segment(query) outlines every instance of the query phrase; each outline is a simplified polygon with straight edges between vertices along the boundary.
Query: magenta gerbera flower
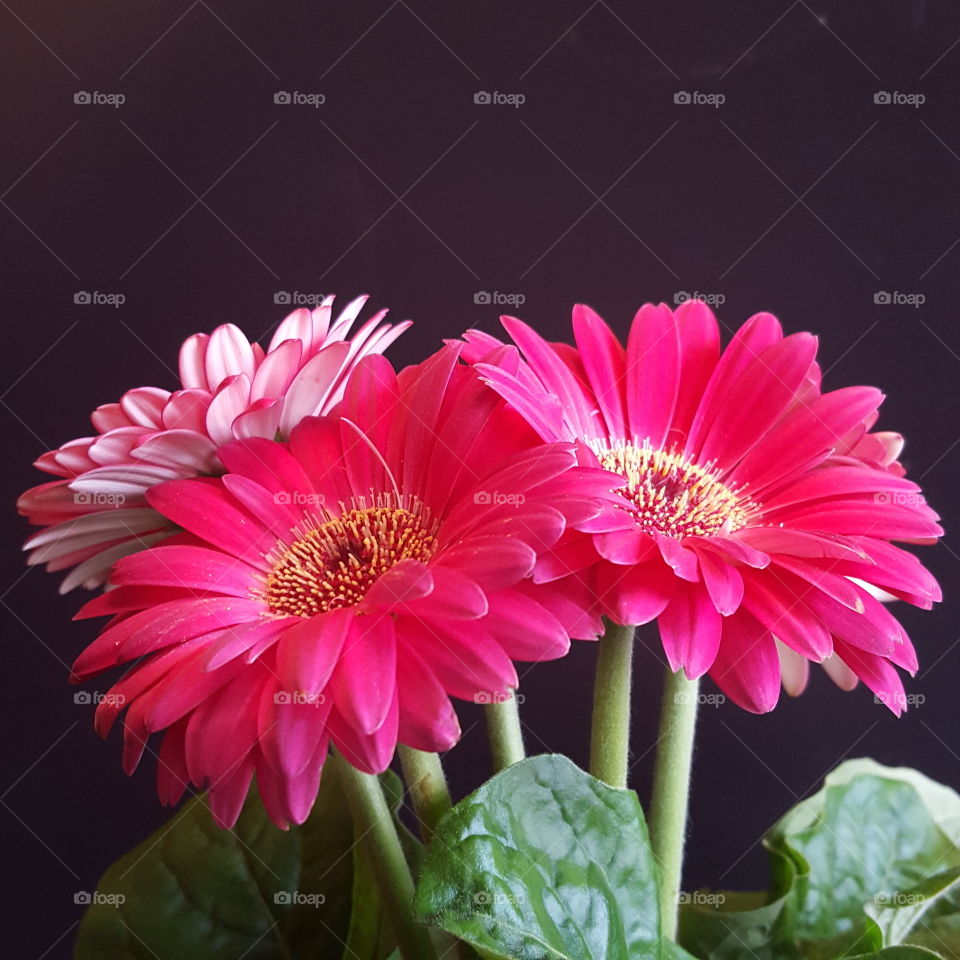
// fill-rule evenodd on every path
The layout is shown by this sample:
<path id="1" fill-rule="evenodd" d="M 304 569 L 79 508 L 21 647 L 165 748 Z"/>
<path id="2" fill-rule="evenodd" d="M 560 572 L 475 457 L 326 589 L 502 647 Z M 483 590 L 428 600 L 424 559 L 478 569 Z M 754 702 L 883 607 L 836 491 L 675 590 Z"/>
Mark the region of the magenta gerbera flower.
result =
<path id="1" fill-rule="evenodd" d="M 506 316 L 502 322 L 526 361 L 518 364 L 515 350 L 486 334 L 470 331 L 465 356 L 547 441 L 579 441 L 582 460 L 619 473 L 627 504 L 612 521 L 609 512 L 567 536 L 554 554 L 539 563 L 536 579 L 549 580 L 570 575 L 593 582 L 607 615 L 623 625 L 657 621 L 670 668 L 694 678 L 707 672 L 736 703 L 758 713 L 774 708 L 782 680 L 790 693 L 802 691 L 809 661 L 820 662 L 841 686 L 850 687 L 859 678 L 899 715 L 907 702 L 896 667 L 916 671 L 915 651 L 903 628 L 871 592 L 875 587 L 925 609 L 941 597 L 936 582 L 915 557 L 892 542 L 931 543 L 942 533 L 936 517 L 896 460 L 903 443 L 899 435 L 871 432 L 883 395 L 872 387 L 853 387 L 822 393 L 816 338 L 806 332 L 784 337 L 778 320 L 765 312 L 750 318 L 721 354 L 717 320 L 702 302 L 688 302 L 676 310 L 645 304 L 635 316 L 625 349 L 601 318 L 586 306 L 575 307 L 572 322 L 577 347 L 548 343 L 520 321 Z"/>
<path id="2" fill-rule="evenodd" d="M 352 326 L 368 297 L 355 298 L 332 321 L 332 295 L 313 311 L 298 308 L 278 326 L 266 352 L 231 323 L 188 338 L 179 352 L 182 389 L 172 392 L 148 386 L 128 391 L 119 402 L 100 406 L 90 417 L 98 435 L 76 439 L 40 457 L 34 466 L 61 479 L 31 488 L 19 498 L 18 509 L 32 523 L 45 529 L 26 540 L 29 565 L 45 563 L 49 572 L 74 568 L 62 582 L 61 593 L 82 585 L 90 589 L 104 584 L 115 560 L 161 541 L 175 529 L 148 504 L 144 496 L 151 487 L 165 481 L 222 472 L 215 449 L 232 438 L 287 436 L 302 416 L 325 413 L 341 398 L 346 377 L 364 355 L 382 352 L 411 324 L 407 321 L 393 326 L 382 323 L 387 310 L 377 312 L 348 340 Z"/>
<path id="3" fill-rule="evenodd" d="M 589 522 L 611 498 L 609 473 L 579 466 L 571 443 L 547 445 L 458 359 L 458 348 L 449 345 L 423 364 L 395 375 L 386 359 L 368 356 L 356 368 L 334 417 L 302 419 L 285 442 L 254 438 L 227 443 L 217 454 L 228 472 L 220 478 L 174 480 L 147 490 L 146 500 L 166 521 L 186 531 L 176 540 L 119 560 L 110 581 L 115 587 L 86 605 L 80 616 L 116 615 L 73 667 L 78 680 L 125 662 L 145 658 L 110 690 L 97 709 L 97 727 L 104 735 L 124 707 L 124 768 L 136 767 L 150 733 L 166 730 L 159 757 L 159 792 L 165 803 L 177 802 L 188 781 L 209 788 L 212 812 L 222 825 L 234 822 L 254 774 L 269 814 L 277 824 L 304 821 L 313 801 L 330 741 L 359 769 L 376 773 L 388 766 L 398 741 L 428 752 L 452 747 L 461 732 L 450 699 L 504 694 L 519 682 L 512 660 L 543 661 L 565 654 L 571 637 L 592 638 L 602 629 L 588 593 L 560 584 L 534 585 L 529 577 L 537 559 L 559 539 L 569 522 Z"/>

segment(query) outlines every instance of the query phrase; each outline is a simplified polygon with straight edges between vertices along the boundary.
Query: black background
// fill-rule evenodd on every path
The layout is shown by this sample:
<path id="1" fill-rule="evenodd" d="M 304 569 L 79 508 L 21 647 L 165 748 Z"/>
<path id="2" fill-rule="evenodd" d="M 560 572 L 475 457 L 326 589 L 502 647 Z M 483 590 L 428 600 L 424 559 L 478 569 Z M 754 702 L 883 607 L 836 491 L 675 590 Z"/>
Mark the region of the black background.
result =
<path id="1" fill-rule="evenodd" d="M 498 308 L 473 302 L 478 291 L 524 296 L 515 312 L 555 338 L 567 338 L 570 305 L 586 300 L 622 334 L 639 303 L 696 291 L 726 298 L 718 313 L 728 333 L 758 309 L 774 311 L 788 329 L 819 333 L 827 387 L 875 383 L 888 394 L 880 426 L 907 433 L 906 465 L 953 529 L 960 403 L 956 280 L 960 257 L 960 126 L 957 121 L 960 12 L 951 2 L 668 4 L 614 0 L 467 5 L 413 0 L 380 3 L 142 2 L 82 3 L 0 0 L 0 235 L 3 324 L 4 550 L 2 559 L 5 756 L 2 786 L 8 908 L 19 931 L 4 941 L 10 957 L 66 956 L 80 912 L 72 893 L 93 888 L 104 868 L 168 816 L 155 799 L 150 759 L 131 780 L 121 773 L 117 740 L 102 745 L 91 729 L 91 708 L 74 704 L 66 666 L 93 637 L 96 625 L 69 623 L 81 596 L 57 597 L 57 577 L 23 569 L 17 546 L 28 531 L 11 506 L 18 491 L 42 479 L 29 465 L 40 452 L 88 431 L 88 411 L 141 383 L 173 388 L 176 350 L 184 336 L 231 320 L 260 338 L 284 316 L 277 291 L 360 293 L 418 323 L 391 352 L 398 365 L 416 361 L 468 326 L 496 330 Z M 958 788 L 956 589 L 959 559 L 949 538 L 923 555 L 943 584 L 947 602 L 933 613 L 899 610 L 920 651 L 921 672 L 907 687 L 924 702 L 898 722 L 862 690 L 842 695 L 816 670 L 808 693 L 761 718 L 728 705 L 702 711 L 686 885 L 761 885 L 766 867 L 757 839 L 772 822 L 846 756 L 912 765 Z M 530 750 L 561 750 L 585 764 L 593 649 L 580 643 L 566 661 L 530 670 L 522 687 Z M 633 784 L 646 796 L 655 730 L 661 659 L 650 642 L 637 658 Z M 488 772 L 483 733 L 473 706 L 463 708 L 465 740 L 447 759 L 460 794 Z M 124 294 L 122 307 L 74 305 L 77 291 Z M 277 91 L 324 94 L 322 107 L 274 104 Z M 122 107 L 73 103 L 77 91 L 124 94 Z M 523 106 L 474 104 L 477 91 L 523 94 Z M 877 291 L 923 294 L 922 306 L 874 303 Z M 925 95 L 923 106 L 874 103 L 877 91 Z M 673 102 L 678 91 L 725 95 L 720 107 Z"/>

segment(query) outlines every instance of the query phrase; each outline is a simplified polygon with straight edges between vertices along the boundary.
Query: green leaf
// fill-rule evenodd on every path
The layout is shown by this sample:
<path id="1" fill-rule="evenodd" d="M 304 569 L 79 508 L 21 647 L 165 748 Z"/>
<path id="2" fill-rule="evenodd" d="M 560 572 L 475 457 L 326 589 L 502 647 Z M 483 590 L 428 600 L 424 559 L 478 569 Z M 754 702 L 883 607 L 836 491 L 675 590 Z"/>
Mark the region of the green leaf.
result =
<path id="1" fill-rule="evenodd" d="M 662 957 L 653 861 L 642 811 L 634 792 L 613 789 L 584 773 L 563 756 L 545 755 L 526 760 L 504 770 L 448 812 L 439 823 L 421 875 L 415 905 L 420 918 L 465 939 L 485 956 L 532 960 L 644 960 Z"/>
<path id="2" fill-rule="evenodd" d="M 156 960 L 156 956 L 190 960 L 289 960 L 293 957 L 350 958 L 354 960 L 382 960 L 395 948 L 372 877 L 358 868 L 352 821 L 333 763 L 326 768 L 314 809 L 305 825 L 284 832 L 271 823 L 254 788 L 233 830 L 223 830 L 215 825 L 201 796 L 191 799 L 161 828 L 109 868 L 98 885 L 98 900 L 85 913 L 75 942 L 75 960 Z M 383 774 L 384 787 L 395 811 L 402 798 L 402 786 L 394 773 Z M 405 846 L 414 858 L 423 857 L 416 840 L 405 831 Z"/>
<path id="3" fill-rule="evenodd" d="M 902 944 L 931 949 L 937 956 L 960 957 L 960 795 L 911 769 L 885 767 L 867 758 L 846 762 L 827 777 L 823 789 L 788 812 L 766 837 L 774 881 L 768 893 L 744 894 L 702 892 L 689 896 L 680 913 L 680 943 L 702 960 L 793 960 L 826 960 L 856 954 L 888 958 L 930 956 L 922 952 L 891 953 Z"/>
<path id="4" fill-rule="evenodd" d="M 771 852 L 775 885 L 771 892 L 744 893 L 729 891 L 700 891 L 687 895 L 681 903 L 678 939 L 685 948 L 703 960 L 738 960 L 747 956 L 752 960 L 791 960 L 800 956 L 793 935 L 796 869 L 792 860 L 778 853 Z"/>
<path id="5" fill-rule="evenodd" d="M 960 865 L 960 850 L 940 825 L 951 826 L 948 795 L 928 788 L 914 772 L 892 771 L 891 775 L 879 764 L 857 762 L 853 770 L 842 768 L 828 778 L 824 789 L 787 814 L 768 835 L 766 845 L 792 859 L 798 869 L 796 935 L 806 956 L 827 958 L 850 950 L 894 945 L 904 938 L 923 911 L 916 913 L 916 887 Z M 893 906 L 880 912 L 880 923 L 867 910 L 885 904 Z M 949 889 L 948 881 L 932 880 L 931 891 Z M 938 796 L 936 814 L 927 806 L 929 798 Z M 900 906 L 910 906 L 911 912 L 901 917 L 895 916 Z"/>

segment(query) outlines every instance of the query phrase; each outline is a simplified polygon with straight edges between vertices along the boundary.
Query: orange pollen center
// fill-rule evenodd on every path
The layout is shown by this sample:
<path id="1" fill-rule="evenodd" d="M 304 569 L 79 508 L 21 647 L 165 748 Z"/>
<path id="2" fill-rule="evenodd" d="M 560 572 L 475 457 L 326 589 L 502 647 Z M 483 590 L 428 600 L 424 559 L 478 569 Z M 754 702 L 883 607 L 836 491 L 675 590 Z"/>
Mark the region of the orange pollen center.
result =
<path id="1" fill-rule="evenodd" d="M 624 477 L 627 481 L 618 491 L 632 504 L 629 510 L 640 527 L 648 533 L 657 532 L 676 539 L 692 536 L 706 537 L 730 534 L 746 525 L 754 510 L 752 501 L 738 489 L 729 487 L 720 481 L 717 471 L 688 461 L 678 453 L 627 443 L 610 448 L 592 440 L 594 449 L 603 467 Z"/>
<path id="2" fill-rule="evenodd" d="M 437 550 L 436 529 L 418 500 L 381 493 L 372 506 L 366 506 L 364 497 L 354 499 L 349 508 L 343 502 L 338 516 L 306 523 L 294 542 L 278 551 L 261 595 L 272 613 L 284 616 L 312 617 L 329 611 L 359 604 L 377 579 L 404 558 L 427 562 Z"/>

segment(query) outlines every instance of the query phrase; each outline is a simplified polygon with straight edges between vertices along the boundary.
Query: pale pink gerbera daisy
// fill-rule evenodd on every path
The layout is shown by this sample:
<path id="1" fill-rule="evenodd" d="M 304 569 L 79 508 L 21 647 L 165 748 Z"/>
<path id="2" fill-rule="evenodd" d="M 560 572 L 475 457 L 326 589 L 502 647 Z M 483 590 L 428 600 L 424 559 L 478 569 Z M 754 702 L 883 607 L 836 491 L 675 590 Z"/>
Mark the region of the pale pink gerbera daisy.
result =
<path id="1" fill-rule="evenodd" d="M 144 495 L 151 487 L 165 481 L 222 472 L 215 449 L 233 438 L 286 436 L 303 416 L 326 413 L 341 397 L 348 373 L 364 355 L 383 352 L 410 324 L 383 325 L 386 309 L 376 313 L 349 339 L 350 330 L 367 298 L 357 297 L 332 321 L 333 297 L 327 297 L 316 310 L 297 309 L 279 325 L 266 352 L 231 323 L 187 339 L 179 352 L 182 389 L 172 392 L 152 387 L 132 389 L 117 402 L 99 407 L 90 417 L 98 435 L 74 440 L 36 460 L 36 467 L 61 479 L 31 488 L 19 498 L 18 508 L 33 524 L 47 528 L 26 540 L 30 565 L 45 563 L 49 572 L 74 568 L 62 582 L 61 593 L 80 585 L 91 589 L 104 583 L 115 560 L 161 541 L 176 529 L 148 504 Z"/>
<path id="2" fill-rule="evenodd" d="M 116 587 L 88 604 L 80 615 L 117 617 L 74 664 L 78 680 L 136 658 L 145 658 L 112 688 L 97 710 L 97 728 L 104 734 L 126 706 L 124 764 L 129 773 L 138 763 L 149 735 L 165 729 L 159 764 L 159 792 L 164 802 L 176 802 L 188 781 L 208 788 L 212 811 L 220 824 L 234 823 L 254 772 L 268 812 L 276 823 L 302 822 L 311 808 L 330 740 L 361 771 L 382 772 L 399 742 L 428 752 L 450 748 L 461 732 L 449 698 L 504 694 L 519 682 L 512 660 L 542 661 L 564 655 L 571 637 L 594 638 L 601 627 L 589 595 L 560 584 L 534 585 L 529 577 L 537 558 L 558 540 L 568 523 L 589 521 L 610 500 L 611 474 L 578 466 L 572 444 L 547 445 L 448 348 L 396 377 L 386 359 L 368 356 L 359 364 L 333 417 L 303 419 L 285 443 L 261 439 L 234 441 L 218 452 L 228 472 L 221 478 L 176 480 L 148 490 L 147 500 L 163 517 L 187 531 L 178 540 L 119 560 L 111 579 Z"/>
<path id="3" fill-rule="evenodd" d="M 721 354 L 717 322 L 705 304 L 691 301 L 674 312 L 664 305 L 642 307 L 634 319 L 625 349 L 598 315 L 583 305 L 573 310 L 576 347 L 549 344 L 517 319 L 502 322 L 527 361 L 519 365 L 500 342 L 485 334 L 469 332 L 467 356 L 495 389 L 548 441 L 580 440 L 582 460 L 620 473 L 628 505 L 613 524 L 605 513 L 587 532 L 569 534 L 555 556 L 540 562 L 536 578 L 546 580 L 573 573 L 593 580 L 607 616 L 622 624 L 641 624 L 656 620 L 671 669 L 695 678 L 707 672 L 737 704 L 762 713 L 776 704 L 782 678 L 790 693 L 802 691 L 809 661 L 821 662 L 842 687 L 861 680 L 898 714 L 907 702 L 895 667 L 916 671 L 914 648 L 899 623 L 865 586 L 870 586 L 927 609 L 941 596 L 935 581 L 914 556 L 890 542 L 930 543 L 942 533 L 935 515 L 896 461 L 903 440 L 895 434 L 870 433 L 882 396 L 874 387 L 854 387 L 821 393 L 816 338 L 805 332 L 785 337 L 772 314 L 751 317 Z"/>

